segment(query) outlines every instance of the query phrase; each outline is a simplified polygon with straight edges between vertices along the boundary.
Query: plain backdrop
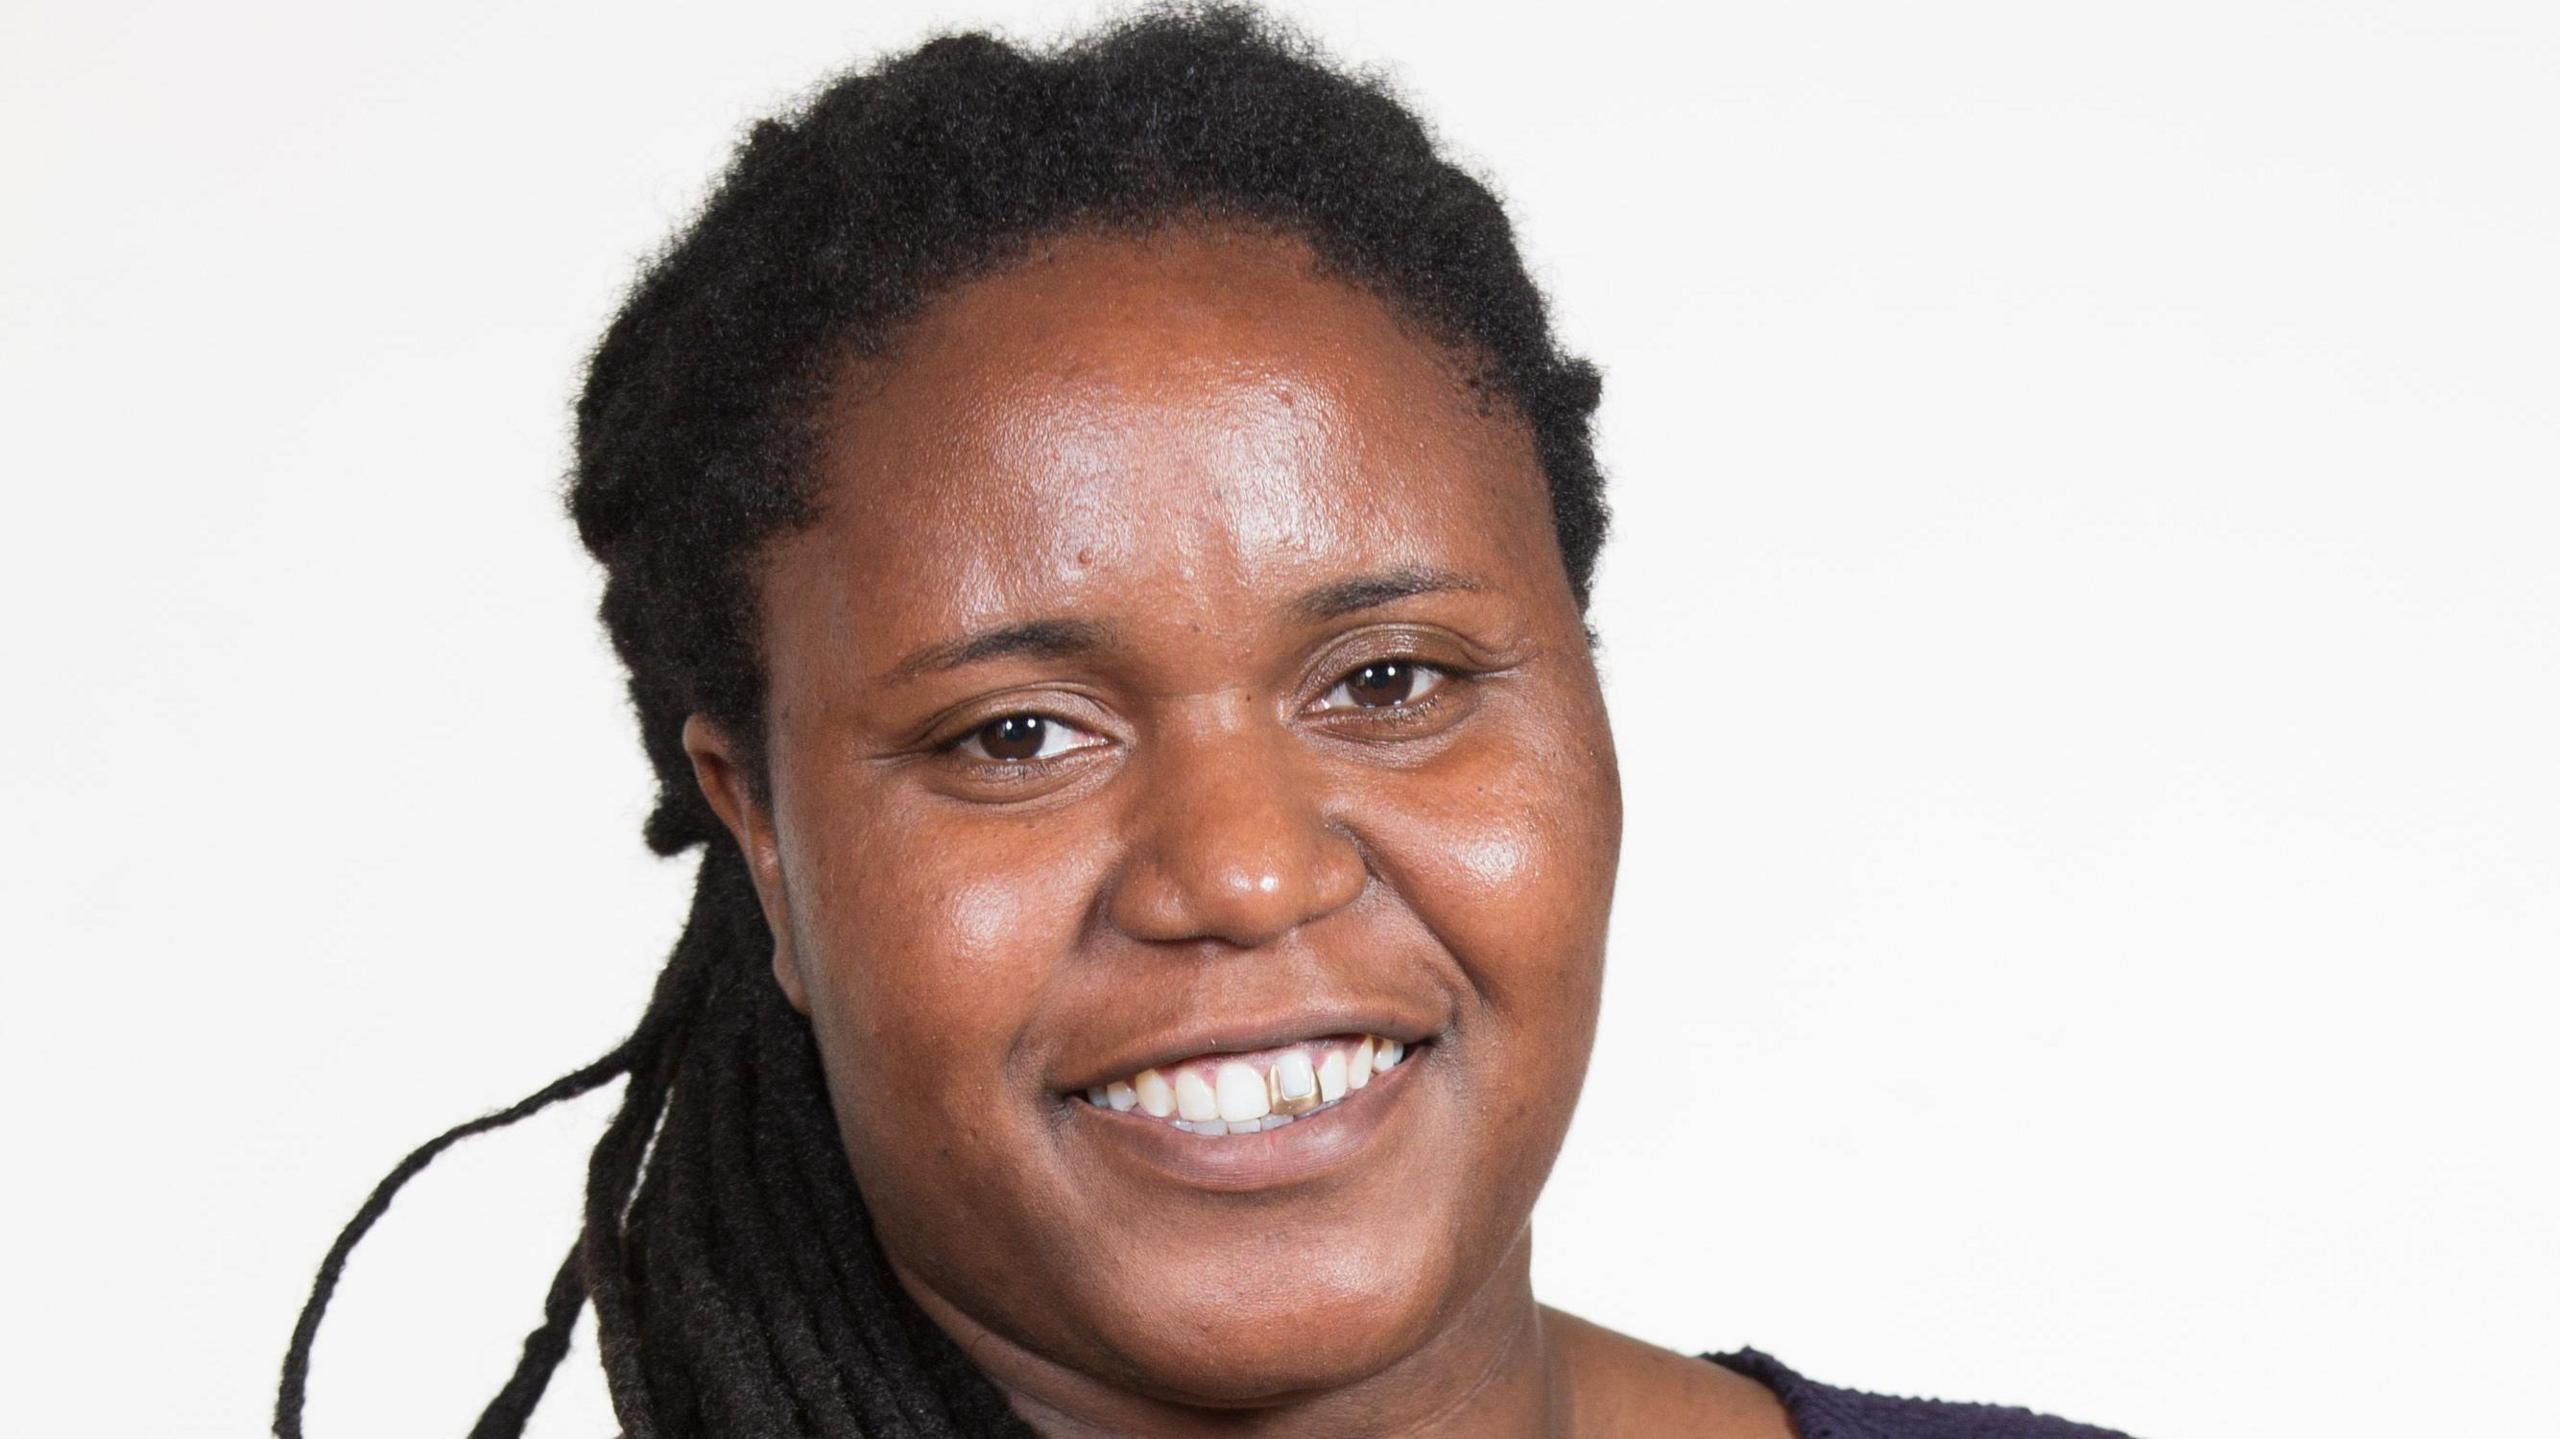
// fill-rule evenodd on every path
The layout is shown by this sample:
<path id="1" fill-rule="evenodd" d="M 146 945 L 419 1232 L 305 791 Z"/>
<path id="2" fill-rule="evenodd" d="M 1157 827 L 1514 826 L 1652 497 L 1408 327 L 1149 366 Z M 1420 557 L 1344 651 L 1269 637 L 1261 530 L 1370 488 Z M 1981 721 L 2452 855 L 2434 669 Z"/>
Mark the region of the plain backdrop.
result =
<path id="1" fill-rule="evenodd" d="M 1548 1300 L 1685 1351 L 1755 1345 L 1837 1384 L 2030 1404 L 2162 1439 L 2560 1432 L 2560 213 L 2560 11 L 2545 3 L 1410 4 L 1288 4 L 1343 59 L 1382 66 L 1508 201 L 1570 342 L 1606 367 L 1603 441 L 1619 521 L 1594 610 L 1630 803 L 1602 1039 L 1575 1130 L 1537 1217 L 1537 1283 Z M 413 1143 L 606 1050 L 631 1024 L 676 929 L 692 872 L 639 846 L 648 780 L 557 494 L 577 367 L 638 266 L 700 199 L 742 128 L 840 67 L 967 23 L 1045 38 L 1099 12 L 1022 3 L 222 5 L 13 0 L 0 14 L 0 460 L 7 681 L 0 1072 L 11 1100 L 1 1217 L 11 1432 L 154 1436 L 258 1433 L 310 1269 L 369 1185 Z M 505 1372 L 574 1227 L 583 1158 L 610 1105 L 600 1095 L 459 1151 L 410 1190 L 356 1261 L 318 1350 L 310 1417 L 317 1435 L 457 1435 Z M 594 1439 L 612 1425 L 585 1333 L 534 1432 Z"/>

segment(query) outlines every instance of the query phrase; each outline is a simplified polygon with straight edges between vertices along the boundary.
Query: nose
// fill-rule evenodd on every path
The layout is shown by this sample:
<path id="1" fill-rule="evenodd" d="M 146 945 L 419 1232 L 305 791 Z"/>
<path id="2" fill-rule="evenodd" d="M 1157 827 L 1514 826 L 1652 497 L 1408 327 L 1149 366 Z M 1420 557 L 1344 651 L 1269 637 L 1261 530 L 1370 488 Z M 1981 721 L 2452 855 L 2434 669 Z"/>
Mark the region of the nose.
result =
<path id="1" fill-rule="evenodd" d="M 1367 888 L 1368 862 L 1352 833 L 1327 811 L 1316 765 L 1285 733 L 1224 732 L 1163 738 L 1143 760 L 1133 817 L 1137 828 L 1107 902 L 1110 919 L 1120 930 L 1136 938 L 1169 942 L 1212 938 L 1240 947 L 1262 946 L 1351 903 Z"/>

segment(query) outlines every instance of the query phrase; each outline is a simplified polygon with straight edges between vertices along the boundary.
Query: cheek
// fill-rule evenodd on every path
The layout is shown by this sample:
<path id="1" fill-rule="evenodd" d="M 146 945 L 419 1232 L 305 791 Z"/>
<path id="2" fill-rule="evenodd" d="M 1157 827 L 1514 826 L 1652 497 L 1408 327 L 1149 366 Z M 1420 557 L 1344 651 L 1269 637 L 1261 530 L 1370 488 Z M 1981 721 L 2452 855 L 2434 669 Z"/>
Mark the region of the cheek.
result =
<path id="1" fill-rule="evenodd" d="M 794 890 L 793 925 L 798 964 L 809 985 L 811 1015 L 847 1124 L 873 1133 L 910 1116 L 947 1124 L 996 1111 L 1046 989 L 1075 942 L 1090 885 L 1093 846 L 1029 826 L 958 822 L 927 807 L 876 803 L 835 811 L 876 816 L 871 822 L 839 825 L 808 846 L 796 872 L 816 876 L 809 904 Z"/>
<path id="2" fill-rule="evenodd" d="M 1616 866 L 1619 828 L 1616 777 L 1605 742 L 1587 743 L 1581 723 L 1562 723 L 1551 729 L 1516 730 L 1477 750 L 1461 752 L 1448 772 L 1416 777 L 1379 836 L 1382 854 L 1395 860 L 1411 907 L 1468 972 L 1474 990 L 1506 1021 L 1497 1031 L 1541 1032 L 1549 1042 L 1572 1038 L 1594 1013 Z M 1578 1057 L 1581 1040 L 1567 1046 Z"/>

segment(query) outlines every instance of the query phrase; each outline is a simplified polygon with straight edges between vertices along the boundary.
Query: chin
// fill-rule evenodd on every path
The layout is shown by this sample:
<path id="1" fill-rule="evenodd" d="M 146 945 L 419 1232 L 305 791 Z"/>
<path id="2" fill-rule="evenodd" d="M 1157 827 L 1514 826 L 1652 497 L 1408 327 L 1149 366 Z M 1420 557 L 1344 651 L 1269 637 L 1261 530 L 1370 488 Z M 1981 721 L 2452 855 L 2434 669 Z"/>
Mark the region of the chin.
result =
<path id="1" fill-rule="evenodd" d="M 1350 1245 L 1288 1230 L 1195 1252 L 1176 1264 L 1157 1263 L 1144 1277 L 1146 1290 L 1116 1307 L 1133 1316 L 1111 1342 L 1131 1388 L 1168 1400 L 1217 1407 L 1251 1407 L 1357 1383 L 1387 1369 L 1419 1348 L 1457 1299 L 1445 1227 L 1437 1244 L 1419 1233 Z"/>

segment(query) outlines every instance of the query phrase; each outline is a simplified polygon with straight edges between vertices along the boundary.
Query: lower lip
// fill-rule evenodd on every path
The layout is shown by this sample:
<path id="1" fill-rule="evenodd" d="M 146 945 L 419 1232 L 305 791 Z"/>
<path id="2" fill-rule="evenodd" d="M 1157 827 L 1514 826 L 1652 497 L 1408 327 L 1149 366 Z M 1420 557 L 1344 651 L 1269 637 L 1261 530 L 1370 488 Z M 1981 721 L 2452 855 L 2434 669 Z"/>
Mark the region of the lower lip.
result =
<path id="1" fill-rule="evenodd" d="M 1331 1109 L 1298 1118 L 1280 1128 L 1242 1135 L 1206 1136 L 1176 1129 L 1167 1120 L 1070 1101 L 1078 1132 L 1173 1183 L 1214 1191 L 1241 1192 L 1275 1188 L 1317 1180 L 1353 1165 L 1374 1144 L 1385 1127 L 1408 1107 L 1402 1100 L 1413 1087 L 1412 1076 L 1430 1060 L 1436 1045 L 1410 1048 L 1402 1064 L 1382 1072 Z"/>

